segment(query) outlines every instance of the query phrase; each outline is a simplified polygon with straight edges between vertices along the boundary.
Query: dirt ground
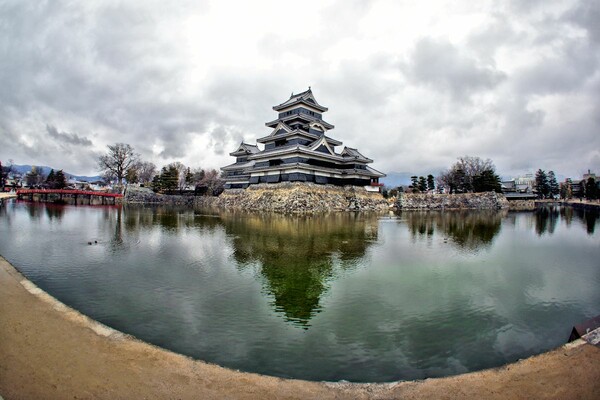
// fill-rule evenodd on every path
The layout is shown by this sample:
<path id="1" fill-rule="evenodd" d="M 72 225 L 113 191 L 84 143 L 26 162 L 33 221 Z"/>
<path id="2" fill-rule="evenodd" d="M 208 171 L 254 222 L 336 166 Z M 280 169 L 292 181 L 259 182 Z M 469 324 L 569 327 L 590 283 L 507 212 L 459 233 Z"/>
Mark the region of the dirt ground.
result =
<path id="1" fill-rule="evenodd" d="M 58 302 L 28 281 L 0 256 L 0 394 L 5 400 L 22 399 L 274 399 L 507 399 L 600 399 L 600 349 L 580 340 L 547 353 L 499 368 L 445 378 L 378 384 L 325 383 L 283 379 L 235 371 L 191 359 L 150 345 L 99 324 Z"/>

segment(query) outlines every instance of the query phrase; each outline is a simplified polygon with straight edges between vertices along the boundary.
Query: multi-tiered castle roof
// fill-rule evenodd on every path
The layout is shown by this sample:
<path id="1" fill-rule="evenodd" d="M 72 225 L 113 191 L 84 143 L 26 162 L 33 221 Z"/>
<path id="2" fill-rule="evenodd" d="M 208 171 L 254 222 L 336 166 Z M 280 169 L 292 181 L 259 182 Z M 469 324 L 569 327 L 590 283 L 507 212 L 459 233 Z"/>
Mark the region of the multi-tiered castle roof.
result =
<path id="1" fill-rule="evenodd" d="M 278 112 L 278 118 L 265 124 L 273 131 L 268 135 L 256 140 L 265 146 L 261 151 L 257 145 L 243 143 L 230 155 L 236 157 L 235 163 L 222 168 L 225 174 L 225 189 L 246 188 L 251 184 L 293 181 L 313 182 L 324 184 L 366 186 L 372 188 L 379 188 L 379 178 L 386 175 L 366 165 L 374 161 L 362 155 L 357 149 L 345 147 L 339 153 L 334 150 L 343 143 L 327 135 L 334 126 L 324 121 L 321 115 L 328 110 L 317 102 L 310 88 L 299 94 L 292 94 L 288 100 L 272 108 Z"/>

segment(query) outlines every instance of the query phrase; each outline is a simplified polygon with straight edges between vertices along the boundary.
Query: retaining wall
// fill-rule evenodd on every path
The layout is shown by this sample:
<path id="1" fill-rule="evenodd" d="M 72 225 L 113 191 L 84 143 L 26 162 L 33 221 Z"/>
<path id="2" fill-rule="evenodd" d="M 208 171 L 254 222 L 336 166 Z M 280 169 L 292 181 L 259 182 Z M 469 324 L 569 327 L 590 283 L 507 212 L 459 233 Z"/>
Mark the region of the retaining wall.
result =
<path id="1" fill-rule="evenodd" d="M 502 209 L 509 208 L 509 203 L 503 194 L 492 192 L 487 192 L 483 193 L 447 194 L 409 193 L 402 193 L 396 201 L 396 208 L 404 210 L 434 210 L 457 209 Z"/>

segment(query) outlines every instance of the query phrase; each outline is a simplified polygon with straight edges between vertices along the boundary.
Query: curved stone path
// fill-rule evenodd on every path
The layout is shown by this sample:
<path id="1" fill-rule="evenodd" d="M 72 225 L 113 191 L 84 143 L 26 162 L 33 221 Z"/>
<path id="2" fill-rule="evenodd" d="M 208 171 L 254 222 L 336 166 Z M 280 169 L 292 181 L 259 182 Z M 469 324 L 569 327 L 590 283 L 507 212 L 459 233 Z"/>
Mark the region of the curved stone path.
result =
<path id="1" fill-rule="evenodd" d="M 100 324 L 57 301 L 27 280 L 0 256 L 0 396 L 6 400 L 19 399 L 295 399 L 545 399 L 597 399 L 600 392 L 600 349 L 580 340 L 547 353 L 500 368 L 444 378 L 382 384 L 325 383 L 283 379 L 235 371 L 182 356 L 142 342 Z"/>

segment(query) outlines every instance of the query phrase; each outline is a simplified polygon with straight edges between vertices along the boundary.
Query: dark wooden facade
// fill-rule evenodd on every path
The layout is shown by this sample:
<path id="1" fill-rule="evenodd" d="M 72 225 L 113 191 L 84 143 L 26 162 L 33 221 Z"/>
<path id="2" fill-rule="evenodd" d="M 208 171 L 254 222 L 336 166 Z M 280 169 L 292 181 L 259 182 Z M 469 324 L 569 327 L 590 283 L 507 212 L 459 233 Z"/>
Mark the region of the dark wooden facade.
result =
<path id="1" fill-rule="evenodd" d="M 334 126 L 324 121 L 321 115 L 329 109 L 317 103 L 310 88 L 306 91 L 292 96 L 283 103 L 273 107 L 278 113 L 278 118 L 265 124 L 272 129 L 270 134 L 256 140 L 265 147 L 261 150 L 255 145 L 243 143 L 230 155 L 236 158 L 236 162 L 223 168 L 225 175 L 225 189 L 246 188 L 251 184 L 266 183 L 273 183 L 289 181 L 313 182 L 319 184 L 349 185 L 379 188 L 379 178 L 386 175 L 368 166 L 373 161 L 363 155 L 356 149 L 345 147 L 339 153 L 334 149 L 343 143 L 326 135 Z"/>

